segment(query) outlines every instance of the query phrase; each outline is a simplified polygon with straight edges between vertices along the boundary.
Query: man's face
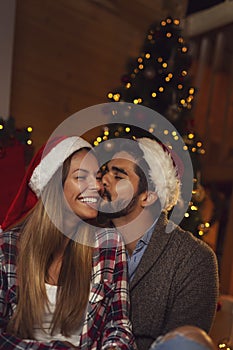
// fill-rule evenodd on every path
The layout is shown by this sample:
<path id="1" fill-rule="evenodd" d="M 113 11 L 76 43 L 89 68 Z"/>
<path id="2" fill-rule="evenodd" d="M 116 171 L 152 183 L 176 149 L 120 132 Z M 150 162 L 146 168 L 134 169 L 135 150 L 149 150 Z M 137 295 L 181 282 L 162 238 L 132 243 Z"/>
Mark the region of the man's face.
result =
<path id="1" fill-rule="evenodd" d="M 129 214 L 136 209 L 139 205 L 139 199 L 138 190 L 139 178 L 135 171 L 135 160 L 129 153 L 125 152 L 116 153 L 112 160 L 108 162 L 102 176 L 102 182 L 104 187 L 102 196 L 104 200 L 101 205 L 100 210 L 107 216 L 112 219 L 121 217 Z"/>

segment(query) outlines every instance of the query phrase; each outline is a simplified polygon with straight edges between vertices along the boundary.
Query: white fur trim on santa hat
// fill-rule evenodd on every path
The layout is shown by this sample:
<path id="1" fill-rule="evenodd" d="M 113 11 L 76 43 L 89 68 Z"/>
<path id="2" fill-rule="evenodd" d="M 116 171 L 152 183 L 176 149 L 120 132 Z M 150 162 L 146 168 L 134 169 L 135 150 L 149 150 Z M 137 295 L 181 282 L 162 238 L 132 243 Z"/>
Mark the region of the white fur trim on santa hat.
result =
<path id="1" fill-rule="evenodd" d="M 156 141 L 148 138 L 138 138 L 137 141 L 144 155 L 143 157 L 149 166 L 150 170 L 149 175 L 151 179 L 155 186 L 155 190 L 160 200 L 161 205 L 163 209 L 170 210 L 177 202 L 180 195 L 180 182 L 177 176 L 177 170 L 174 165 L 170 153 L 164 150 L 162 146 Z"/>
<path id="2" fill-rule="evenodd" d="M 50 150 L 42 159 L 38 165 L 34 170 L 30 179 L 29 185 L 36 195 L 39 198 L 44 188 L 58 169 L 71 154 L 80 149 L 86 147 L 91 149 L 93 147 L 89 143 L 80 137 L 73 136 L 65 138 L 61 141 Z"/>

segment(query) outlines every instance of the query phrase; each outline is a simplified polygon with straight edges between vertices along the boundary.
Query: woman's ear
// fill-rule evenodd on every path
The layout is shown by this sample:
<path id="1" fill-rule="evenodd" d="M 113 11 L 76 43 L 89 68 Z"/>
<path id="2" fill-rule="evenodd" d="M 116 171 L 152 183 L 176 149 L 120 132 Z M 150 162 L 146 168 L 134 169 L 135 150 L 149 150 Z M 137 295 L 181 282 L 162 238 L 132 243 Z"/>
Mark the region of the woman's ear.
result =
<path id="1" fill-rule="evenodd" d="M 141 204 L 144 208 L 145 207 L 149 206 L 155 203 L 158 198 L 158 196 L 156 192 L 152 191 L 147 191 L 143 193 L 141 199 Z"/>

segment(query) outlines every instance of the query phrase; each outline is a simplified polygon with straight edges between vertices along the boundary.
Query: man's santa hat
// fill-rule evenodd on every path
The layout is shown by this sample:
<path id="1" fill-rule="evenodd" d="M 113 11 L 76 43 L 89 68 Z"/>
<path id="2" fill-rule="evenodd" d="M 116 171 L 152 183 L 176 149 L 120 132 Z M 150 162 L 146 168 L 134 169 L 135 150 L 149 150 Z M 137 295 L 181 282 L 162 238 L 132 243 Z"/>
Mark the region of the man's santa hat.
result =
<path id="1" fill-rule="evenodd" d="M 74 136 L 69 137 L 58 137 L 54 138 L 40 148 L 30 163 L 17 193 L 10 207 L 0 228 L 0 229 L 5 230 L 23 219 L 35 205 L 48 182 L 59 168 L 70 155 L 82 148 L 86 148 L 91 149 L 92 147 L 89 143 L 80 137 Z"/>
<path id="2" fill-rule="evenodd" d="M 182 175 L 183 170 L 182 167 L 182 163 L 178 156 L 174 152 L 172 153 L 164 146 L 160 144 L 156 141 L 148 138 L 140 138 L 136 140 L 138 141 L 139 146 L 143 153 L 143 157 L 147 163 L 150 169 L 149 173 L 150 179 L 153 183 L 161 204 L 162 209 L 170 210 L 177 202 L 180 196 L 180 184 L 181 186 L 180 178 Z"/>

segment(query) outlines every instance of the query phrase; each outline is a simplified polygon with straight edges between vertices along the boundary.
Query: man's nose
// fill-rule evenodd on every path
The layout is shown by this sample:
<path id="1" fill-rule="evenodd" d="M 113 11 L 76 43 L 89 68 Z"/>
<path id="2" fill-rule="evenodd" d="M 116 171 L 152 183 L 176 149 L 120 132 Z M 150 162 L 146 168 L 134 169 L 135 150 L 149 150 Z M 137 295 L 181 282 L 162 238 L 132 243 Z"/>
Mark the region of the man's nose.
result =
<path id="1" fill-rule="evenodd" d="M 109 183 L 109 175 L 110 177 L 109 172 L 108 174 L 107 172 L 103 174 L 102 177 L 101 181 L 102 181 L 103 186 L 107 186 Z"/>

